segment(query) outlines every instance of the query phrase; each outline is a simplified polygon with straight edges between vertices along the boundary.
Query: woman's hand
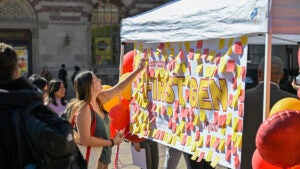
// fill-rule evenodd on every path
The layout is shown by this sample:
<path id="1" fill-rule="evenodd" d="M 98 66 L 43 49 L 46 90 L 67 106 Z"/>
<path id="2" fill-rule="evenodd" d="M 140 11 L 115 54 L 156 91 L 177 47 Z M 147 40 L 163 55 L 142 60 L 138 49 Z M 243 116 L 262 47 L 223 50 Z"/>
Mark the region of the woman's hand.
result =
<path id="1" fill-rule="evenodd" d="M 140 152 L 140 143 L 133 143 L 134 149 L 138 152 Z"/>
<path id="2" fill-rule="evenodd" d="M 122 131 L 118 131 L 115 136 L 113 140 L 115 145 L 117 145 L 121 144 L 124 139 L 124 131 L 126 130 L 120 130 Z"/>

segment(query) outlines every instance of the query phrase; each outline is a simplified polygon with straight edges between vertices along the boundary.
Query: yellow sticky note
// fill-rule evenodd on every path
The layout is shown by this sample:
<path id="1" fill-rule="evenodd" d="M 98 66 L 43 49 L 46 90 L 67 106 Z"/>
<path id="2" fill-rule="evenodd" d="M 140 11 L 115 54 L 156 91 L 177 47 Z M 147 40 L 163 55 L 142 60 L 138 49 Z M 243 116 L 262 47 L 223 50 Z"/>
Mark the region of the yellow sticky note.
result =
<path id="1" fill-rule="evenodd" d="M 225 43 L 225 39 L 219 39 L 219 47 L 218 48 L 219 50 L 224 48 Z"/>
<path id="2" fill-rule="evenodd" d="M 143 44 L 139 44 L 139 51 L 141 51 L 142 53 L 143 49 Z"/>
<path id="3" fill-rule="evenodd" d="M 184 85 L 188 86 L 190 81 L 190 76 L 189 75 L 185 76 L 185 78 Z"/>
<path id="4" fill-rule="evenodd" d="M 235 131 L 232 135 L 231 139 L 234 143 L 236 141 L 237 137 L 237 133 Z"/>
<path id="5" fill-rule="evenodd" d="M 203 64 L 201 64 L 196 67 L 196 71 L 199 75 L 200 74 L 203 72 Z"/>
<path id="6" fill-rule="evenodd" d="M 231 47 L 233 45 L 234 39 L 235 38 L 230 38 L 228 43 L 228 47 Z"/>
<path id="7" fill-rule="evenodd" d="M 194 152 L 191 158 L 191 160 L 196 160 L 199 155 L 200 151 L 201 150 L 198 150 Z"/>
<path id="8" fill-rule="evenodd" d="M 185 126 L 185 122 L 183 121 L 181 121 L 179 127 L 182 133 L 182 131 L 183 131 Z"/>
<path id="9" fill-rule="evenodd" d="M 219 151 L 221 151 L 225 150 L 225 139 L 221 139 L 220 142 L 219 146 L 218 147 Z"/>
<path id="10" fill-rule="evenodd" d="M 221 134 L 224 135 L 226 134 L 226 128 L 221 128 L 220 131 Z"/>
<path id="11" fill-rule="evenodd" d="M 163 141 L 166 142 L 167 142 L 169 135 L 169 133 L 165 132 L 164 134 Z"/>
<path id="12" fill-rule="evenodd" d="M 168 49 L 170 48 L 170 42 L 166 42 L 165 44 L 165 48 Z"/>
<path id="13" fill-rule="evenodd" d="M 217 137 L 213 136 L 211 138 L 210 144 L 210 148 L 213 148 L 214 144 L 216 140 L 216 138 Z"/>
<path id="14" fill-rule="evenodd" d="M 158 131 L 157 129 L 154 129 L 152 135 L 153 139 L 155 137 Z"/>
<path id="15" fill-rule="evenodd" d="M 185 41 L 187 42 L 183 43 L 185 44 L 185 48 L 187 52 L 188 51 L 190 50 L 190 42 Z"/>
<path id="16" fill-rule="evenodd" d="M 167 106 L 167 114 L 169 117 L 173 115 L 173 110 L 172 106 Z"/>
<path id="17" fill-rule="evenodd" d="M 221 59 L 219 66 L 219 67 L 218 71 L 221 72 L 226 72 L 226 61 L 223 59 Z"/>
<path id="18" fill-rule="evenodd" d="M 194 116 L 193 125 L 198 125 L 199 123 L 199 117 L 196 113 Z"/>
<path id="19" fill-rule="evenodd" d="M 230 111 L 227 115 L 226 121 L 226 125 L 229 125 L 231 123 L 232 117 L 232 113 Z"/>
<path id="20" fill-rule="evenodd" d="M 192 137 L 191 136 L 187 136 L 186 145 L 186 146 L 190 146 L 192 141 Z"/>
<path id="21" fill-rule="evenodd" d="M 211 150 L 210 149 L 206 155 L 205 159 L 207 160 L 205 161 L 209 161 L 207 162 L 211 161 L 213 155 L 213 151 Z"/>
<path id="22" fill-rule="evenodd" d="M 178 136 L 177 138 L 177 136 L 173 136 L 171 145 L 174 146 L 175 146 L 175 145 L 177 141 Z"/>
<path id="23" fill-rule="evenodd" d="M 239 148 L 241 148 L 242 144 L 242 135 L 237 135 L 237 139 L 235 143 L 235 146 Z"/>
<path id="24" fill-rule="evenodd" d="M 140 128 L 139 127 L 135 127 L 133 133 L 133 134 L 137 135 L 140 130 Z"/>
<path id="25" fill-rule="evenodd" d="M 195 152 L 197 147 L 197 142 L 193 142 L 190 150 L 191 152 Z"/>
<path id="26" fill-rule="evenodd" d="M 186 64 L 185 63 L 181 63 L 180 66 L 183 73 L 185 73 L 187 68 L 186 69 Z"/>
<path id="27" fill-rule="evenodd" d="M 175 52 L 173 46 L 170 50 L 170 55 L 172 58 L 176 55 L 174 55 Z"/>
<path id="28" fill-rule="evenodd" d="M 220 157 L 218 156 L 216 156 L 212 161 L 210 165 L 214 168 L 215 168 L 220 160 Z"/>
<path id="29" fill-rule="evenodd" d="M 233 98 L 231 105 L 232 108 L 236 109 L 238 105 L 238 95 L 235 95 Z"/>
<path id="30" fill-rule="evenodd" d="M 248 37 L 246 36 L 242 36 L 241 39 L 242 45 L 246 45 L 248 41 Z"/>
<path id="31" fill-rule="evenodd" d="M 230 47 L 227 52 L 226 54 L 229 56 L 231 56 L 233 52 L 232 47 Z"/>
<path id="32" fill-rule="evenodd" d="M 238 118 L 236 116 L 233 121 L 233 126 L 232 127 L 235 132 L 237 131 L 238 127 Z"/>
<path id="33" fill-rule="evenodd" d="M 176 64 L 174 70 L 175 73 L 179 73 L 181 69 L 181 64 Z"/>
<path id="34" fill-rule="evenodd" d="M 236 72 L 237 72 L 236 76 L 237 78 L 241 78 L 241 75 L 242 67 L 238 65 L 236 65 Z"/>
<path id="35" fill-rule="evenodd" d="M 198 142 L 198 147 L 200 147 L 198 148 L 203 147 L 204 136 L 200 136 L 200 138 Z"/>
<path id="36" fill-rule="evenodd" d="M 155 69 L 155 75 L 153 76 L 158 77 L 159 77 L 160 72 L 159 69 Z"/>
<path id="37" fill-rule="evenodd" d="M 173 138 L 174 137 L 170 134 L 167 140 L 167 143 L 170 144 L 171 144 Z"/>
<path id="38" fill-rule="evenodd" d="M 201 61 L 202 64 L 201 55 L 201 51 L 200 50 L 196 50 L 194 54 L 194 59 L 198 61 Z"/>
<path id="39" fill-rule="evenodd" d="M 213 77 L 214 73 L 216 69 L 216 67 L 214 66 L 207 66 L 205 70 L 205 74 L 204 77 Z"/>
<path id="40" fill-rule="evenodd" d="M 214 60 L 216 53 L 216 51 L 212 50 L 209 52 L 208 58 L 207 56 L 207 60 L 212 62 Z"/>
<path id="41" fill-rule="evenodd" d="M 204 110 L 200 110 L 200 120 L 201 122 L 205 122 L 206 120 L 206 112 Z"/>
<path id="42" fill-rule="evenodd" d="M 143 130 L 144 132 L 146 128 L 146 124 L 144 123 L 142 123 L 140 127 L 140 132 L 141 134 Z"/>

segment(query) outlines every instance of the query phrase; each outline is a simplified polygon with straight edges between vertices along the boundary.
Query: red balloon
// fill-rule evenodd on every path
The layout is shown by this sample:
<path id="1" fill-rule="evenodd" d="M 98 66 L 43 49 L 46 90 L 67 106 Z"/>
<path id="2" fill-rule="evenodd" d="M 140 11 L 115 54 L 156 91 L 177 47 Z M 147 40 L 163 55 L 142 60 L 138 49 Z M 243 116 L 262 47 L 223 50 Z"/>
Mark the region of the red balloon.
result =
<path id="1" fill-rule="evenodd" d="M 299 130 L 300 126 L 300 115 L 299 111 L 282 111 L 272 115 L 262 123 L 258 130 L 256 137 L 256 146 L 258 151 L 262 158 L 271 164 L 285 168 L 294 166 L 300 163 L 300 145 L 299 147 L 300 139 L 300 134 Z"/>
<path id="2" fill-rule="evenodd" d="M 130 122 L 130 116 L 129 109 L 125 106 L 121 104 L 119 104 L 111 108 L 110 112 L 109 110 L 109 115 L 111 120 L 110 125 L 111 137 L 113 138 L 116 131 L 119 130 L 125 129 L 129 124 Z"/>
<path id="3" fill-rule="evenodd" d="M 283 169 L 280 167 L 274 166 L 265 161 L 260 155 L 257 149 L 256 149 L 254 153 L 253 152 L 252 161 L 252 168 L 255 169 Z"/>
<path id="4" fill-rule="evenodd" d="M 135 55 L 135 51 L 134 50 L 127 53 L 123 56 L 122 70 L 122 74 L 129 72 L 132 72 L 133 70 L 133 60 Z"/>

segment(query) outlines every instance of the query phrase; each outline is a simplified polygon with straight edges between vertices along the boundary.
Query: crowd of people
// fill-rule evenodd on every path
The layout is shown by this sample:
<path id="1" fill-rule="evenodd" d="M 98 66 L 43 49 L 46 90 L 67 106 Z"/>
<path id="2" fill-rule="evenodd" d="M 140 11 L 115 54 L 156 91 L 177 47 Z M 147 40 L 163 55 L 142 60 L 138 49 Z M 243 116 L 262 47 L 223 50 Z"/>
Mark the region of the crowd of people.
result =
<path id="1" fill-rule="evenodd" d="M 109 126 L 110 122 L 109 113 L 105 110 L 103 105 L 119 94 L 128 85 L 135 79 L 136 75 L 145 68 L 145 59 L 141 60 L 137 68 L 133 71 L 122 81 L 111 88 L 103 90 L 101 80 L 95 75 L 93 71 L 80 71 L 79 66 L 74 67 L 75 71 L 71 78 L 75 93 L 75 98 L 66 101 L 67 79 L 67 72 L 63 63 L 56 79 L 53 76 L 45 65 L 40 75 L 34 74 L 27 79 L 18 75 L 17 59 L 15 50 L 10 46 L 0 42 L 0 97 L 5 93 L 12 93 L 21 90 L 25 90 L 33 93 L 37 91 L 41 93 L 41 99 L 45 105 L 60 118 L 68 120 L 74 129 L 74 143 L 89 147 L 103 147 L 101 155 L 97 158 L 99 159 L 97 169 L 108 169 L 111 159 L 113 146 L 121 144 L 124 139 L 124 131 L 122 130 L 117 132 L 114 138 L 111 138 Z M 259 63 L 258 72 L 258 78 L 259 84 L 254 88 L 246 90 L 245 101 L 244 126 L 243 131 L 241 168 L 246 169 L 251 168 L 251 159 L 255 149 L 255 136 L 259 126 L 262 122 L 263 97 L 264 69 L 264 59 Z M 22 162 L 22 166 L 12 163 L 10 158 L 15 156 L 17 150 L 13 147 L 17 140 L 13 130 L 12 117 L 8 111 L 1 112 L 0 125 L 0 168 L 6 169 L 25 168 L 32 162 L 34 154 L 27 153 Z M 279 83 L 283 76 L 283 63 L 279 57 L 273 56 L 271 70 L 271 85 L 270 108 L 279 100 L 286 97 L 298 97 L 280 89 Z M 213 168 L 204 159 L 199 163 L 191 159 L 191 155 L 171 147 L 167 147 L 164 168 L 169 169 L 176 168 L 182 153 L 186 163 L 186 168 L 191 169 L 195 168 L 208 169 Z M 138 151 L 141 147 L 146 149 L 147 169 L 157 169 L 159 164 L 158 143 L 149 140 L 139 143 L 133 143 L 134 148 Z M 292 85 L 295 90 L 299 90 L 300 86 L 293 81 Z M 18 103 L 13 101 L 9 105 L 12 109 Z M 22 98 L 15 98 L 15 101 Z M 88 157 L 83 157 L 86 161 Z M 95 120 L 95 125 L 92 124 Z"/>

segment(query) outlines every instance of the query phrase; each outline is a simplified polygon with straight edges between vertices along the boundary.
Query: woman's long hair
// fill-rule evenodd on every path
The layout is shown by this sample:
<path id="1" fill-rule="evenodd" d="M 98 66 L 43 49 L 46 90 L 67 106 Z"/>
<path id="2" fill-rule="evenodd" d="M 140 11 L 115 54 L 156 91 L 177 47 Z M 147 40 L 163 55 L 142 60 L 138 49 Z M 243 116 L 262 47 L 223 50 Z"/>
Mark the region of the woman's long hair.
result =
<path id="1" fill-rule="evenodd" d="M 57 104 L 55 98 L 55 92 L 57 92 L 60 88 L 60 84 L 64 82 L 62 80 L 54 79 L 50 81 L 49 84 L 49 99 L 48 101 L 56 106 L 57 106 Z M 62 105 L 66 105 L 67 103 L 64 98 L 63 96 L 61 99 L 61 103 Z"/>

